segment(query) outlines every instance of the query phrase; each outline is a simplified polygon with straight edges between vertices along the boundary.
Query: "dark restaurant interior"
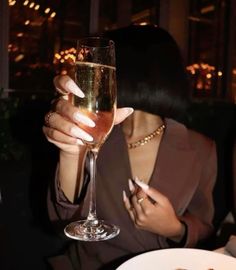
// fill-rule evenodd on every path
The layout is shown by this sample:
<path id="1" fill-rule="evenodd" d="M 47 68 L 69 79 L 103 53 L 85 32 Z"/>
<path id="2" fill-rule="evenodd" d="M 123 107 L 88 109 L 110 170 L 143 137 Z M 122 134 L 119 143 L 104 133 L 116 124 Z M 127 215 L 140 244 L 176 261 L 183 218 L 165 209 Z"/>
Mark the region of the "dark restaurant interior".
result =
<path id="1" fill-rule="evenodd" d="M 67 245 L 67 241 L 55 233 L 48 219 L 46 201 L 48 183 L 53 177 L 56 164 L 57 149 L 46 140 L 42 132 L 44 116 L 50 109 L 51 101 L 55 96 L 53 77 L 58 74 L 67 74 L 73 64 L 75 56 L 75 47 L 76 39 L 88 35 L 93 35 L 132 24 L 154 24 L 168 30 L 176 40 L 181 50 L 191 86 L 191 95 L 192 101 L 188 114 L 187 125 L 215 140 L 217 146 L 218 166 L 218 175 L 214 191 L 215 213 L 214 220 L 218 233 L 207 248 L 214 249 L 225 244 L 230 234 L 236 233 L 235 222 L 236 207 L 235 164 L 233 164 L 233 155 L 235 150 L 236 66 L 236 0 L 89 0 L 0 0 L 0 269 L 5 270 L 23 269 L 46 270 L 50 269 L 46 262 L 47 258 L 61 251 Z"/>

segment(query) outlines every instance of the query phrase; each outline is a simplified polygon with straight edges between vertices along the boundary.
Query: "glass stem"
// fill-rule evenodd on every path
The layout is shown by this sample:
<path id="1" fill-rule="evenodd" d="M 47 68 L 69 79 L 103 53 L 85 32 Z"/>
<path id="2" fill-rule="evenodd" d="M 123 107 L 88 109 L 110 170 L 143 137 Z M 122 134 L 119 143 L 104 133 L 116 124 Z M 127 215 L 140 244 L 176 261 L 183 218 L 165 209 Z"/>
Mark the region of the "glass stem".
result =
<path id="1" fill-rule="evenodd" d="M 98 223 L 98 221 L 96 211 L 96 170 L 96 165 L 97 155 L 98 155 L 97 151 L 93 151 L 91 148 L 88 153 L 89 157 L 90 175 L 90 191 L 89 189 L 90 194 L 89 211 L 87 219 L 90 223 L 91 224 L 92 222 L 92 225 L 97 225 Z"/>

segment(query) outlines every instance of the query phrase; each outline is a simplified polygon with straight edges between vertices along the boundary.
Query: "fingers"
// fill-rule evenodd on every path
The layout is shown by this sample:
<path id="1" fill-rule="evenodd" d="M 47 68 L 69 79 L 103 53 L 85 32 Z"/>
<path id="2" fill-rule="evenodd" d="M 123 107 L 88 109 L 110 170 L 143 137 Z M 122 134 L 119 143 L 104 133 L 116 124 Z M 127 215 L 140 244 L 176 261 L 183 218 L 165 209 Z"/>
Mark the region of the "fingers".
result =
<path id="1" fill-rule="evenodd" d="M 74 94 L 82 98 L 84 97 L 84 93 L 83 92 L 71 78 L 67 75 L 59 75 L 54 78 L 54 85 L 58 92 L 64 95 L 63 98 L 64 100 L 68 100 L 68 96 L 66 96 L 70 93 Z M 118 108 L 116 114 L 114 122 L 116 124 L 118 124 L 125 120 L 129 115 L 133 113 L 134 109 L 129 107 L 125 107 L 123 108 Z M 58 101 L 56 104 L 58 103 L 61 105 L 63 104 Z M 67 111 L 66 109 L 64 112 L 65 114 Z M 67 116 L 69 114 L 71 114 L 68 111 Z"/>
<path id="2" fill-rule="evenodd" d="M 136 228 L 140 229 L 144 229 L 148 223 L 151 215 L 153 214 L 155 206 L 150 202 L 146 194 L 141 195 L 139 192 L 138 194 L 134 193 L 134 195 L 133 193 L 129 199 L 125 194 L 124 198 L 124 201 L 125 207 L 128 213 Z M 143 196 L 144 197 L 139 197 L 140 195 Z"/>
<path id="3" fill-rule="evenodd" d="M 84 93 L 83 92 L 76 84 L 68 75 L 59 75 L 54 78 L 54 83 L 55 87 L 59 93 L 63 94 L 64 95 L 71 93 L 82 98 L 84 97 Z"/>
<path id="4" fill-rule="evenodd" d="M 93 141 L 93 137 L 89 133 L 85 132 L 88 131 L 96 125 L 92 120 L 82 113 L 75 107 L 65 100 L 60 99 L 55 103 L 54 110 L 56 111 L 51 111 L 46 114 L 45 119 L 45 126 L 43 127 L 43 131 L 48 141 L 52 143 L 61 149 L 68 152 L 73 153 L 78 153 L 78 146 L 85 146 L 84 141 L 90 142 Z"/>
<path id="5" fill-rule="evenodd" d="M 148 197 L 145 192 L 144 192 L 135 185 L 134 185 L 132 180 L 130 179 L 129 178 L 128 183 L 129 189 L 131 194 L 129 198 L 127 196 L 125 192 L 123 190 L 123 198 L 125 207 L 130 216 L 131 220 L 133 221 L 135 226 L 138 228 L 142 228 L 143 224 L 147 223 L 146 222 L 147 216 L 153 208 L 155 206 L 149 201 Z"/>
<path id="6" fill-rule="evenodd" d="M 130 179 L 128 179 L 128 183 L 129 189 L 132 195 L 133 193 L 134 195 L 136 187 L 134 185 L 132 180 Z"/>
<path id="7" fill-rule="evenodd" d="M 43 132 L 48 140 L 48 141 L 53 142 L 51 141 L 62 143 L 73 145 L 79 144 L 77 145 L 83 145 L 82 139 L 81 141 L 80 139 L 70 136 L 69 136 L 59 131 L 49 127 L 43 126 Z"/>
<path id="8" fill-rule="evenodd" d="M 53 111 L 49 111 L 45 116 L 45 120 L 44 118 L 45 122 L 45 125 L 49 127 L 50 125 L 50 119 L 53 117 L 54 113 Z"/>
<path id="9" fill-rule="evenodd" d="M 47 135 L 48 131 L 49 128 L 44 126 L 43 129 L 43 133 L 44 133 L 47 140 L 55 145 L 59 148 L 66 152 L 73 154 L 77 154 L 79 151 L 79 146 L 81 147 L 83 143 L 77 139 L 78 140 L 74 139 L 75 143 L 72 142 L 70 137 L 68 136 L 66 139 L 62 137 L 61 138 L 59 133 L 57 140 L 55 140 L 51 138 Z M 64 135 L 63 133 L 62 136 Z M 71 141 L 71 145 L 70 143 Z"/>
<path id="10" fill-rule="evenodd" d="M 125 191 L 123 191 L 123 198 L 124 204 L 126 209 L 129 214 L 130 217 L 133 222 L 135 221 L 135 218 L 133 210 L 133 206 L 131 205 L 129 200 L 127 196 Z"/>
<path id="11" fill-rule="evenodd" d="M 50 138 L 57 141 L 58 140 L 62 142 L 66 142 L 70 143 L 70 144 L 74 142 L 73 138 L 68 139 L 68 136 L 75 138 L 74 139 L 78 139 L 88 141 L 90 142 L 93 141 L 93 137 L 87 133 L 77 125 L 72 122 L 69 121 L 57 113 L 55 111 L 53 114 L 49 119 L 49 127 L 45 130 Z"/>
<path id="12" fill-rule="evenodd" d="M 82 98 L 85 96 L 83 92 L 71 78 L 67 75 L 59 75 L 54 78 L 54 84 L 58 92 L 63 94 L 64 95 L 71 93 L 72 93 Z M 129 107 L 125 107 L 123 108 L 118 108 L 117 111 L 116 115 L 115 124 L 118 124 L 126 119 L 129 115 L 133 113 L 134 109 Z"/>
<path id="13" fill-rule="evenodd" d="M 132 204 L 139 218 L 143 215 L 145 216 L 148 215 L 154 205 L 153 204 L 150 200 L 148 196 L 144 192 L 140 191 L 142 192 L 139 191 L 131 197 Z"/>
<path id="14" fill-rule="evenodd" d="M 166 197 L 157 190 L 149 186 L 143 182 L 139 181 L 141 180 L 136 179 L 135 182 L 143 191 L 144 192 L 156 203 L 163 206 L 168 202 L 168 198 Z"/>
<path id="15" fill-rule="evenodd" d="M 84 116 L 80 113 L 79 115 L 78 108 L 74 107 L 69 101 L 68 103 L 68 96 L 63 96 L 63 98 L 57 99 L 55 103 L 54 102 L 55 111 L 66 117 L 72 121 L 77 121 L 82 122 L 83 120 L 83 125 L 84 124 L 94 128 L 95 124 L 91 119 L 87 117 L 82 117 Z M 54 84 L 58 92 L 64 95 L 69 95 L 67 94 L 72 93 L 82 98 L 84 97 L 84 93 L 82 91 L 70 77 L 66 75 L 59 75 L 54 78 Z M 116 112 L 116 115 L 114 121 L 115 124 L 118 124 L 125 120 L 129 115 L 133 113 L 133 108 L 125 107 L 123 108 L 118 108 Z"/>
<path id="16" fill-rule="evenodd" d="M 90 118 L 81 112 L 74 106 L 67 101 L 63 99 L 59 99 L 55 104 L 54 109 L 56 112 L 65 118 L 69 119 L 69 120 L 78 124 L 82 124 L 85 125 L 89 127 L 95 127 L 95 122 Z"/>
<path id="17" fill-rule="evenodd" d="M 125 120 L 128 116 L 132 114 L 134 110 L 132 109 L 134 108 L 125 107 L 123 108 L 119 108 L 117 109 L 115 118 L 114 123 L 115 125 L 120 123 Z"/>
<path id="18" fill-rule="evenodd" d="M 142 202 L 141 203 L 144 202 L 144 198 L 146 197 L 141 197 L 139 198 L 135 193 L 132 197 L 131 195 L 131 203 L 134 209 L 135 223 L 136 225 L 140 225 L 141 222 L 139 221 L 142 221 L 144 217 L 144 212 L 142 207 L 140 203 L 139 203 L 139 199 L 143 198 Z"/>

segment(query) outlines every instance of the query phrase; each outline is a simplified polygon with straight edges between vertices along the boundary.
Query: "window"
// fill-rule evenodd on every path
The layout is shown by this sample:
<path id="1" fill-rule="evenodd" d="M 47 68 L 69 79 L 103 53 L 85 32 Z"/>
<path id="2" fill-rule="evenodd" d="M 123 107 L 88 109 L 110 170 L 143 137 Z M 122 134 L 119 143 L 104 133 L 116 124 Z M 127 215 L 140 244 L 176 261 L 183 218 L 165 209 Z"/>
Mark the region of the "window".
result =
<path id="1" fill-rule="evenodd" d="M 190 3 L 189 28 L 189 48 L 188 65 L 187 69 L 190 75 L 193 91 L 193 95 L 196 97 L 205 97 L 222 98 L 226 97 L 227 64 L 225 60 L 227 57 L 227 43 L 225 42 L 228 38 L 228 30 L 227 32 L 228 24 L 227 13 L 229 9 L 229 1 L 199 0 L 192 0 Z"/>

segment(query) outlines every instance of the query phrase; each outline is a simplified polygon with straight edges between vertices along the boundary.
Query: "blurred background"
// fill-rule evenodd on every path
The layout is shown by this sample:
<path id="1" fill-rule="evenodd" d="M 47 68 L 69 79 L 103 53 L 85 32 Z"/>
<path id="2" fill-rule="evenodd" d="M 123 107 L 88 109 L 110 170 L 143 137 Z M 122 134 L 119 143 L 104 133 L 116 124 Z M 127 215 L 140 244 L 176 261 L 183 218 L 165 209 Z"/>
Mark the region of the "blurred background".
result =
<path id="1" fill-rule="evenodd" d="M 53 0 L 0 0 L 0 269 L 23 269 L 47 270 L 46 258 L 58 253 L 65 247 L 65 241 L 54 233 L 48 220 L 46 206 L 46 195 L 48 182 L 53 176 L 58 151 L 45 140 L 41 130 L 45 115 L 55 94 L 52 81 L 55 74 L 66 74 L 73 63 L 75 54 L 75 43 L 77 38 L 133 24 L 155 24 L 169 31 L 177 41 L 182 53 L 191 84 L 192 103 L 188 117 L 188 126 L 216 140 L 218 155 L 218 177 L 214 195 L 217 210 L 214 221 L 218 227 L 230 211 L 234 214 L 233 173 L 232 155 L 235 137 L 236 69 L 236 0 Z M 221 241 L 213 244 L 223 245 L 227 235 Z"/>

